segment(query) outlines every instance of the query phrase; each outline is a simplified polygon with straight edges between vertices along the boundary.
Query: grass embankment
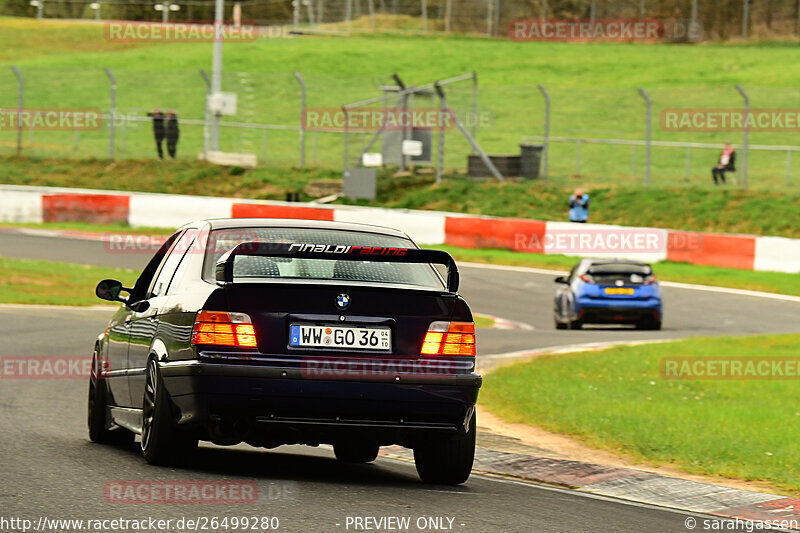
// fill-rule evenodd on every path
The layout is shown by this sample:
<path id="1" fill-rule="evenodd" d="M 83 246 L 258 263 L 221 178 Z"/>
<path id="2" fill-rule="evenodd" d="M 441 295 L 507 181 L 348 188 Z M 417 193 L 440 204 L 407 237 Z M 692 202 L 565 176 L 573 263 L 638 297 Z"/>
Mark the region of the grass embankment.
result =
<path id="1" fill-rule="evenodd" d="M 800 65 L 796 60 L 796 43 L 705 44 L 696 46 L 618 43 L 536 43 L 453 35 L 413 36 L 363 35 L 261 38 L 253 42 L 231 42 L 225 46 L 225 90 L 239 94 L 239 112 L 232 120 L 298 126 L 300 91 L 291 71 L 301 71 L 307 83 L 309 107 L 338 109 L 341 105 L 379 95 L 378 84 L 392 84 L 391 73 L 397 72 L 407 85 L 418 85 L 476 70 L 480 80 L 477 141 L 489 153 L 517 153 L 523 136 L 543 133 L 543 101 L 536 84 L 548 87 L 552 102 L 550 136 L 644 138 L 644 103 L 636 87 L 647 88 L 653 101 L 654 139 L 719 144 L 742 139 L 738 132 L 664 132 L 657 119 L 665 108 L 741 108 L 742 99 L 733 86 L 738 83 L 748 89 L 752 108 L 795 108 L 800 84 Z M 117 113 L 141 115 L 155 107 L 177 109 L 182 119 L 204 119 L 205 86 L 197 70 L 211 68 L 210 43 L 112 42 L 105 37 L 103 24 L 79 24 L 0 18 L 0 59 L 19 67 L 26 79 L 26 104 L 41 107 L 107 107 L 109 81 L 100 66 L 108 66 L 118 79 Z M 574 143 L 553 143 L 550 152 L 550 179 L 560 184 L 642 183 L 644 155 L 628 146 L 582 143 L 580 169 L 576 169 Z M 288 166 L 299 161 L 298 132 L 272 130 L 267 133 L 222 128 L 221 150 L 253 153 L 271 166 Z M 107 157 L 109 133 L 105 127 L 96 131 L 80 131 L 76 142 L 74 132 L 36 132 L 24 135 L 25 153 L 66 157 Z M 117 129 L 117 158 L 155 157 L 151 128 L 149 123 L 131 122 Z M 786 157 L 782 152 L 752 152 L 749 159 L 751 187 L 783 187 Z M 684 185 L 685 149 L 655 148 L 652 154 L 652 182 L 654 186 Z M 308 134 L 307 158 L 334 169 L 343 161 L 341 133 Z M 719 150 L 692 150 L 689 182 L 710 186 L 710 170 Z M 446 168 L 465 169 L 469 145 L 456 130 L 447 133 Z M 202 126 L 182 124 L 179 156 L 194 160 L 203 147 Z M 470 82 L 447 87 L 449 103 L 466 123 L 470 121 L 472 87 Z M 751 132 L 751 144 L 800 145 L 800 132 Z M 0 80 L 0 95 L 7 101 L 16 101 L 17 81 L 10 75 Z M 0 131 L 0 146 L 8 153 L 15 151 L 16 131 Z M 367 138 L 353 135 L 353 147 Z"/>
<path id="2" fill-rule="evenodd" d="M 489 410 L 509 421 L 536 425 L 551 431 L 568 434 L 589 445 L 653 464 L 669 464 L 691 473 L 716 475 L 747 480 L 767 481 L 783 491 L 800 492 L 800 443 L 796 437 L 800 411 L 795 403 L 786 400 L 797 396 L 798 380 L 667 380 L 660 376 L 661 358 L 679 356 L 705 357 L 710 355 L 730 357 L 765 356 L 797 359 L 800 348 L 800 335 L 738 337 L 704 338 L 660 344 L 613 348 L 604 351 L 540 357 L 533 361 L 499 369 L 486 377 L 480 400 Z"/>
<path id="3" fill-rule="evenodd" d="M 113 163 L 98 159 L 83 160 L 0 157 L 0 175 L 5 184 L 55 186 L 284 200 L 287 192 L 300 192 L 311 181 L 341 179 L 341 173 L 326 169 L 261 168 L 239 174 L 239 170 L 194 161 L 162 162 L 147 160 L 123 160 Z M 771 235 L 800 238 L 800 192 L 749 191 L 695 187 L 647 190 L 639 187 L 598 187 L 586 190 L 591 194 L 591 222 L 702 231 Z M 384 175 L 379 181 L 378 197 L 372 202 L 360 201 L 356 204 L 551 220 L 566 220 L 566 203 L 571 188 L 523 183 L 474 182 L 466 179 L 450 179 L 436 186 L 431 177 L 392 178 Z M 301 193 L 301 199 L 308 200 L 309 196 Z"/>
<path id="4" fill-rule="evenodd" d="M 104 303 L 95 296 L 94 290 L 99 281 L 106 278 L 120 279 L 126 286 L 131 286 L 139 274 L 135 270 L 110 268 L 54 262 L 0 257 L 0 271 L 4 272 L 0 280 L 0 303 L 66 305 L 96 305 Z"/>

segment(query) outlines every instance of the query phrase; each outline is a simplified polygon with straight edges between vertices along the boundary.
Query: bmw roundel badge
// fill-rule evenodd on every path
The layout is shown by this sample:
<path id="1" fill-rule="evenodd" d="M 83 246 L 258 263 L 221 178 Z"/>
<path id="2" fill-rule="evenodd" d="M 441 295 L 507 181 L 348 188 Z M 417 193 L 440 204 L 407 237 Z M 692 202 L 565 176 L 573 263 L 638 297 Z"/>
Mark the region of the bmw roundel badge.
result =
<path id="1" fill-rule="evenodd" d="M 337 296 L 336 301 L 337 306 L 341 309 L 346 309 L 349 307 L 350 303 L 350 298 L 348 294 L 342 293 Z"/>

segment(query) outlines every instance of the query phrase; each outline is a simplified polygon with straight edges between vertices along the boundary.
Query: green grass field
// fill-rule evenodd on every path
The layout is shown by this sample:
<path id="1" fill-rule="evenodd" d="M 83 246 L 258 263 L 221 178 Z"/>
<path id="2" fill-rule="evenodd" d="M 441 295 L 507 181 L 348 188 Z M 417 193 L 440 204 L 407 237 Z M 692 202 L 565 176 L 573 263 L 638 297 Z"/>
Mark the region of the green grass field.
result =
<path id="1" fill-rule="evenodd" d="M 64 305 L 97 305 L 105 303 L 95 296 L 94 289 L 98 282 L 105 278 L 118 279 L 129 287 L 139 274 L 135 270 L 109 268 L 53 262 L 0 257 L 0 269 L 4 273 L 0 280 L 0 303 Z"/>
<path id="2" fill-rule="evenodd" d="M 239 94 L 239 112 L 230 120 L 288 125 L 298 125 L 299 90 L 291 72 L 300 70 L 307 82 L 309 107 L 334 107 L 378 94 L 377 85 L 390 82 L 389 74 L 397 71 L 408 84 L 419 84 L 472 71 L 478 72 L 480 123 L 477 136 L 485 150 L 495 153 L 516 153 L 522 137 L 543 132 L 543 103 L 536 84 L 549 86 L 553 105 L 551 135 L 644 138 L 644 104 L 635 89 L 646 86 L 654 102 L 654 139 L 718 143 L 740 140 L 739 133 L 671 133 L 660 130 L 658 114 L 665 108 L 739 108 L 742 101 L 732 85 L 740 82 L 750 91 L 752 107 L 794 107 L 800 93 L 800 70 L 796 43 L 668 45 L 593 43 L 530 43 L 462 36 L 412 36 L 362 35 L 349 37 L 262 38 L 258 41 L 226 45 L 224 89 Z M 156 107 L 177 109 L 183 118 L 203 119 L 205 87 L 198 71 L 211 68 L 211 45 L 199 43 L 145 44 L 109 42 L 104 38 L 102 25 L 13 19 L 0 19 L 0 56 L 6 65 L 18 65 L 26 79 L 26 106 L 109 107 L 109 82 L 101 67 L 110 67 L 117 78 L 118 114 L 142 114 Z M 574 144 L 552 144 L 550 159 L 551 180 L 563 184 L 640 184 L 644 162 L 641 148 L 583 144 L 580 169 L 576 169 Z M 223 128 L 222 149 L 254 152 L 273 166 L 284 167 L 298 162 L 297 131 L 248 131 Z M 26 154 L 106 157 L 108 133 L 105 129 L 91 132 L 43 132 L 25 133 Z M 753 152 L 750 156 L 750 182 L 753 187 L 784 187 L 786 160 L 784 152 Z M 660 148 L 653 151 L 653 185 L 658 186 L 685 186 L 685 153 L 684 149 Z M 153 157 L 150 126 L 145 123 L 118 124 L 116 145 L 119 157 Z M 337 133 L 320 133 L 307 139 L 308 159 L 326 167 L 341 169 L 343 137 Z M 689 183 L 708 186 L 716 152 L 698 149 L 691 152 Z M 467 142 L 456 133 L 447 133 L 447 166 L 450 172 L 466 167 Z M 202 148 L 202 127 L 184 125 L 179 154 L 193 160 Z M 750 133 L 751 144 L 800 144 L 800 133 Z M 449 105 L 461 113 L 470 108 L 471 83 L 448 88 Z M 16 79 L 10 73 L 0 78 L 0 98 L 9 106 L 16 104 Z M 7 153 L 13 153 L 15 131 L 0 131 L 0 147 Z M 789 182 L 800 180 L 794 171 Z"/>
<path id="3" fill-rule="evenodd" d="M 653 464 L 674 466 L 688 472 L 767 482 L 782 491 L 796 495 L 800 489 L 800 446 L 795 434 L 800 411 L 789 399 L 797 396 L 798 382 L 794 380 L 745 380 L 741 381 L 701 380 L 668 380 L 661 377 L 659 367 L 662 358 L 677 356 L 765 356 L 796 359 L 800 345 L 800 335 L 694 339 L 662 344 L 612 348 L 605 351 L 540 357 L 533 361 L 499 369 L 486 377 L 480 400 L 489 410 L 509 421 L 533 424 L 549 430 L 571 435 L 589 445 Z"/>

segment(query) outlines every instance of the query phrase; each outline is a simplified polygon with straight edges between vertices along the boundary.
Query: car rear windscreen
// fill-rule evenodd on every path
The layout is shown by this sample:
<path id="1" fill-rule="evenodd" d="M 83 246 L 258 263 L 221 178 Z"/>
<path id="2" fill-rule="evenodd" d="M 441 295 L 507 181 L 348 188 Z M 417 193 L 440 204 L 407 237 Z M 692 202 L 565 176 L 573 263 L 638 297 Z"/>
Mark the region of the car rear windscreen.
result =
<path id="1" fill-rule="evenodd" d="M 241 255 L 234 258 L 233 279 L 242 281 L 269 280 L 315 280 L 346 281 L 408 285 L 439 290 L 444 289 L 444 284 L 434 268 L 429 264 L 395 263 L 388 261 L 362 261 L 253 256 Z M 365 232 L 302 228 L 278 228 L 238 228 L 213 230 L 209 235 L 203 272 L 204 280 L 213 281 L 216 262 L 225 253 L 244 242 L 300 243 L 330 245 L 361 246 L 371 246 L 395 248 L 416 248 L 412 241 L 404 238 Z"/>
<path id="2" fill-rule="evenodd" d="M 620 281 L 626 284 L 643 284 L 653 272 L 650 265 L 617 263 L 611 264 L 599 264 L 590 266 L 588 273 L 592 278 L 596 284 L 615 284 Z"/>

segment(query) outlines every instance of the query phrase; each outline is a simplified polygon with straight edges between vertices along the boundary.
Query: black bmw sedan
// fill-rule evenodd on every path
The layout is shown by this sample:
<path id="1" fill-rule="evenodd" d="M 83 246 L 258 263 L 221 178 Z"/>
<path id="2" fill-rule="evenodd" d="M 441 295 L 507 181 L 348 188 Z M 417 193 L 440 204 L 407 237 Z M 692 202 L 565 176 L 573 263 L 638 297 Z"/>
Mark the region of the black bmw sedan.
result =
<path id="1" fill-rule="evenodd" d="M 369 462 L 377 457 L 379 446 L 397 444 L 413 449 L 417 471 L 424 482 L 454 484 L 466 482 L 472 466 L 476 435 L 475 404 L 482 378 L 475 372 L 476 350 L 473 316 L 465 300 L 458 295 L 458 269 L 448 253 L 421 249 L 403 232 L 374 226 L 314 221 L 263 219 L 215 219 L 186 224 L 165 241 L 130 289 L 115 280 L 102 280 L 97 287 L 97 297 L 123 304 L 95 341 L 88 407 L 89 438 L 98 443 L 131 442 L 138 433 L 144 458 L 151 464 L 170 464 L 189 457 L 201 439 L 220 445 L 246 444 L 270 448 L 286 444 L 331 445 L 340 461 Z"/>

